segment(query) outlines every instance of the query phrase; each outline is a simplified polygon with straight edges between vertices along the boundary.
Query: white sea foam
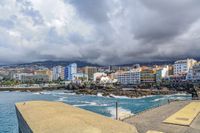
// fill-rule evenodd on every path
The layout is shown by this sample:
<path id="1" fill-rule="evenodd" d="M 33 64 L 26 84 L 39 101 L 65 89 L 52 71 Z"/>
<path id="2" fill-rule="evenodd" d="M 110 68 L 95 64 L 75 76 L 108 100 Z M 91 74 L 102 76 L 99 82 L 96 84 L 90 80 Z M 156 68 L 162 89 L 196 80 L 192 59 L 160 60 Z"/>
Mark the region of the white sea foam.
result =
<path id="1" fill-rule="evenodd" d="M 52 92 L 44 91 L 38 93 L 41 93 L 39 94 L 47 95 L 52 94 Z"/>
<path id="2" fill-rule="evenodd" d="M 120 107 L 118 109 L 118 117 L 122 119 L 123 118 L 133 115 L 135 114 L 131 113 L 131 111 Z M 110 113 L 112 118 L 115 118 L 116 116 L 116 108 L 112 107 L 108 107 L 107 109 L 109 113 Z"/>
<path id="3" fill-rule="evenodd" d="M 121 96 L 117 96 L 113 94 L 110 94 L 110 98 L 111 97 L 122 99 L 141 99 L 150 97 L 154 97 L 156 95 L 151 95 L 138 97 L 133 97 Z"/>
<path id="4" fill-rule="evenodd" d="M 64 95 L 68 93 L 60 92 L 55 92 L 57 93 L 53 93 L 59 95 Z"/>
<path id="5" fill-rule="evenodd" d="M 187 96 L 189 94 L 183 93 L 178 93 L 173 95 L 183 96 Z"/>
<path id="6" fill-rule="evenodd" d="M 11 91 L 4 91 L 2 92 L 6 92 L 6 93 Z"/>
<path id="7" fill-rule="evenodd" d="M 92 106 L 94 106 L 99 105 L 95 102 L 84 102 Z"/>
<path id="8" fill-rule="evenodd" d="M 75 95 L 75 93 L 71 92 L 55 92 L 52 94 L 61 95 Z"/>
<path id="9" fill-rule="evenodd" d="M 71 95 L 76 95 L 76 93 L 68 92 L 64 94 Z"/>
<path id="10" fill-rule="evenodd" d="M 102 93 L 97 93 L 97 96 L 102 97 L 103 97 Z"/>
<path id="11" fill-rule="evenodd" d="M 165 95 L 165 97 L 169 97 L 178 96 L 189 96 L 189 94 L 183 93 L 177 93 L 175 94 Z"/>
<path id="12" fill-rule="evenodd" d="M 60 101 L 61 102 L 66 100 L 64 99 L 68 97 L 61 97 L 56 101 Z"/>
<path id="13" fill-rule="evenodd" d="M 160 101 L 165 99 L 167 98 L 162 97 L 164 98 L 159 98 L 152 100 L 155 102 Z"/>
<path id="14" fill-rule="evenodd" d="M 119 96 L 112 94 L 110 94 L 110 97 L 122 99 L 131 99 L 129 97 L 125 96 Z"/>
<path id="15" fill-rule="evenodd" d="M 40 95 L 40 92 L 35 92 L 32 94 L 39 95 Z"/>
<path id="16" fill-rule="evenodd" d="M 73 106 L 80 106 L 78 107 L 83 106 L 108 106 L 108 104 L 102 103 L 103 104 L 99 103 L 93 102 L 84 101 L 84 102 L 81 103 L 83 104 L 77 104 Z"/>
<path id="17" fill-rule="evenodd" d="M 185 100 L 187 98 L 181 97 L 174 97 L 169 99 L 178 100 Z"/>
<path id="18" fill-rule="evenodd" d="M 176 100 L 184 100 L 187 98 L 185 97 L 180 97 L 188 94 L 180 94 L 182 95 L 178 94 L 174 94 L 172 95 L 165 95 L 164 97 L 155 99 L 153 101 L 155 102 L 167 99 Z"/>
<path id="19" fill-rule="evenodd" d="M 148 96 L 144 96 L 132 98 L 133 99 L 142 99 L 151 97 L 155 97 L 155 95 L 146 95 Z"/>
<path id="20" fill-rule="evenodd" d="M 72 105 L 76 107 L 88 106 L 88 104 L 78 104 L 76 105 Z"/>
<path id="21" fill-rule="evenodd" d="M 32 94 L 39 95 L 48 95 L 53 93 L 46 91 L 42 91 L 40 92 L 35 92 Z"/>

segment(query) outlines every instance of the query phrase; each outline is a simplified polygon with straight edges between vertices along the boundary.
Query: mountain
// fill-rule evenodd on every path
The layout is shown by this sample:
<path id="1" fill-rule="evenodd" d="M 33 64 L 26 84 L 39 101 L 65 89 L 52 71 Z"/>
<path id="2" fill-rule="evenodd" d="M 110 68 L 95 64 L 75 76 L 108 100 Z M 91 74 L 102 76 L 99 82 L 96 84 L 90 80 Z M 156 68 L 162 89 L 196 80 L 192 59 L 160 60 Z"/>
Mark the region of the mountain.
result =
<path id="1" fill-rule="evenodd" d="M 44 66 L 48 68 L 52 68 L 52 67 L 60 65 L 62 66 L 66 66 L 72 63 L 77 63 L 78 68 L 79 67 L 90 66 L 99 66 L 99 65 L 86 62 L 82 61 L 39 61 L 37 62 L 27 63 L 17 64 L 12 66 L 22 66 L 20 67 L 27 66 L 25 67 L 29 66 L 33 66 L 35 65 L 40 66 Z"/>
<path id="2" fill-rule="evenodd" d="M 25 67 L 37 65 L 38 66 L 44 66 L 48 68 L 53 68 L 51 67 L 59 65 L 64 66 L 66 66 L 72 63 L 77 63 L 78 67 L 91 66 L 102 66 L 104 65 L 100 65 L 86 62 L 87 61 L 54 61 L 48 60 L 50 61 L 40 61 L 29 63 L 25 63 L 9 65 L 1 65 L 4 66 L 14 67 L 18 66 L 22 67 L 27 66 Z M 175 61 L 179 59 L 171 59 L 173 60 L 163 61 L 148 61 L 134 62 L 134 61 L 130 63 L 126 64 L 112 65 L 113 66 L 133 66 L 135 64 L 140 64 L 141 66 L 143 65 L 148 66 L 157 65 L 161 65 L 174 64 Z M 198 61 L 200 60 L 200 58 L 194 58 Z M 107 66 L 109 66 L 108 64 Z"/>

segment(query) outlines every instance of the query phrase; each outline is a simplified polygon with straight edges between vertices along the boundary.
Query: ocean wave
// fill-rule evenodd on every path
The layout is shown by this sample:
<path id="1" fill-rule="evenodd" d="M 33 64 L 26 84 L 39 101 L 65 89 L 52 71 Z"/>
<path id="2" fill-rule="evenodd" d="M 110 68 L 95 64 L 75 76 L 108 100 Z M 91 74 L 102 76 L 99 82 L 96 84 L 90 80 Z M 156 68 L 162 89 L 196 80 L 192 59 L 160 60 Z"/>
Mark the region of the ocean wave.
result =
<path id="1" fill-rule="evenodd" d="M 99 103 L 93 102 L 83 101 L 85 102 L 81 102 L 81 104 L 76 104 L 72 106 L 79 106 L 77 107 L 84 106 L 108 106 L 110 105 L 103 103 Z"/>
<path id="2" fill-rule="evenodd" d="M 178 96 L 176 95 L 180 96 L 186 96 L 190 94 L 184 93 L 178 93 L 173 95 Z"/>
<path id="3" fill-rule="evenodd" d="M 163 98 L 165 97 L 161 98 L 157 98 L 153 100 L 155 102 L 167 99 L 168 98 Z"/>
<path id="4" fill-rule="evenodd" d="M 7 93 L 11 91 L 1 91 Z M 16 91 L 15 90 L 15 92 L 16 92 Z"/>
<path id="5" fill-rule="evenodd" d="M 72 95 L 78 95 L 76 93 L 68 92 L 63 94 Z"/>
<path id="6" fill-rule="evenodd" d="M 77 95 L 75 93 L 69 92 L 55 92 L 51 94 L 55 95 Z"/>
<path id="7" fill-rule="evenodd" d="M 46 91 L 41 91 L 43 92 L 38 92 L 39 94 L 44 95 L 49 95 L 53 93 Z M 36 92 L 36 94 L 37 94 L 37 93 Z"/>
<path id="8" fill-rule="evenodd" d="M 169 97 L 180 96 L 190 96 L 190 94 L 184 93 L 177 93 L 175 94 L 165 95 L 165 97 Z"/>
<path id="9" fill-rule="evenodd" d="M 155 95 L 147 95 L 147 96 L 135 97 L 131 99 L 142 99 L 146 98 L 155 97 Z"/>
<path id="10" fill-rule="evenodd" d="M 122 99 L 132 99 L 126 96 L 119 96 L 112 94 L 110 94 L 110 97 Z"/>
<path id="11" fill-rule="evenodd" d="M 173 97 L 169 99 L 176 100 L 186 100 L 188 98 L 184 97 Z"/>
<path id="12" fill-rule="evenodd" d="M 94 106 L 99 105 L 95 102 L 83 102 L 92 106 Z"/>
<path id="13" fill-rule="evenodd" d="M 35 92 L 32 94 L 39 95 L 40 95 L 40 92 Z"/>
<path id="14" fill-rule="evenodd" d="M 77 95 L 75 93 L 69 92 L 64 92 L 50 91 L 42 91 L 38 92 L 34 92 L 33 94 L 40 95 L 38 94 L 45 95 L 51 95 L 55 96 L 64 95 Z"/>
<path id="15" fill-rule="evenodd" d="M 54 95 L 53 94 L 52 92 L 45 91 L 42 91 L 38 92 L 31 92 L 32 94 L 37 95 L 52 95 L 50 94 Z"/>
<path id="16" fill-rule="evenodd" d="M 72 105 L 76 107 L 88 106 L 88 104 L 75 104 L 77 105 Z"/>
<path id="17" fill-rule="evenodd" d="M 110 97 L 122 99 L 142 99 L 151 97 L 155 97 L 155 95 L 151 95 L 138 97 L 133 97 L 123 96 L 119 96 L 112 94 L 110 94 Z"/>
<path id="18" fill-rule="evenodd" d="M 187 100 L 187 97 L 181 97 L 182 95 L 180 95 L 180 96 L 178 95 L 169 96 L 167 97 L 166 96 L 161 98 L 157 98 L 152 101 L 157 102 L 157 101 L 162 101 L 162 100 Z M 179 97 L 178 96 L 179 96 Z"/>
<path id="19" fill-rule="evenodd" d="M 99 97 L 103 97 L 103 94 L 101 93 L 97 93 L 98 98 Z"/>
<path id="20" fill-rule="evenodd" d="M 118 110 L 118 116 L 121 120 L 122 119 L 126 117 L 134 115 L 130 110 L 122 108 L 123 107 L 119 107 Z M 108 107 L 107 110 L 110 114 L 112 118 L 115 118 L 116 116 L 116 108 L 114 107 Z"/>
<path id="21" fill-rule="evenodd" d="M 60 97 L 57 101 L 58 101 L 62 102 L 66 100 L 64 99 L 68 97 Z"/>

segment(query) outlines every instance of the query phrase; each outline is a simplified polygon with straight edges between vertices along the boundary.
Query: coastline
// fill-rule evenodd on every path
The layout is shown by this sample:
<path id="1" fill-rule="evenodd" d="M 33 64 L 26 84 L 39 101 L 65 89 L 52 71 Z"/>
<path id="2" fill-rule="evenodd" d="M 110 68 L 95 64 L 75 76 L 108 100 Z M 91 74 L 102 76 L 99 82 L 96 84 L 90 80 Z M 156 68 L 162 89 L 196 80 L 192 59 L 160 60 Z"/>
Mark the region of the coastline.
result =
<path id="1" fill-rule="evenodd" d="M 155 105 L 155 106 L 164 101 L 168 98 L 170 98 L 174 99 L 180 96 L 176 96 L 172 95 L 166 96 L 149 96 L 134 98 L 122 97 L 118 96 L 114 98 L 109 97 L 105 97 L 100 94 L 96 95 L 98 96 L 92 95 L 77 95 L 71 91 L 65 90 L 45 91 L 45 90 L 41 92 L 22 92 L 18 91 L 8 92 L 9 91 L 0 93 L 1 101 L 3 104 L 5 108 L 0 109 L 2 113 L 1 116 L 5 122 L 3 124 L 5 128 L 0 129 L 0 132 L 4 132 L 7 131 L 8 125 L 10 125 L 10 121 L 12 121 L 11 126 L 10 128 L 14 131 L 18 131 L 15 123 L 15 118 L 13 107 L 14 103 L 23 101 L 36 100 L 42 100 L 57 101 L 67 103 L 75 106 L 81 108 L 90 110 L 90 111 L 98 113 L 107 117 L 110 117 L 115 118 L 115 102 L 118 101 L 119 103 L 119 113 L 120 115 L 122 111 L 123 117 L 119 116 L 120 120 L 129 115 L 124 116 L 124 113 L 129 114 L 127 113 L 137 114 L 138 111 L 143 111 L 145 108 L 145 110 L 149 107 Z M 7 111 L 11 111 L 11 113 L 6 113 Z M 156 99 L 161 99 L 158 101 L 154 99 Z M 7 120 L 7 124 L 5 123 Z M 164 99 L 162 98 L 165 97 Z M 78 106 L 81 105 L 83 106 Z"/>
<path id="2" fill-rule="evenodd" d="M 73 92 L 77 94 L 90 95 L 99 95 L 99 94 L 103 96 L 107 96 L 117 98 L 119 96 L 121 97 L 136 98 L 149 96 L 158 95 L 168 95 L 180 93 L 184 93 L 185 92 L 181 92 L 166 90 L 146 89 L 141 89 L 125 90 L 118 89 L 114 90 L 105 90 L 107 89 L 100 90 L 84 89 L 80 89 L 76 90 L 73 90 Z"/>
<path id="3" fill-rule="evenodd" d="M 0 92 L 3 91 L 12 91 L 29 92 L 34 92 L 51 91 L 58 90 L 69 91 L 78 95 L 88 95 L 101 96 L 117 98 L 123 98 L 121 97 L 128 98 L 138 98 L 150 96 L 157 95 L 164 95 L 181 94 L 185 94 L 185 92 L 176 91 L 166 90 L 147 89 L 138 89 L 128 90 L 116 89 L 112 90 L 106 89 L 90 89 L 86 88 L 80 89 L 68 89 L 64 88 L 46 87 L 32 87 L 16 88 L 6 87 L 8 88 L 3 87 L 5 88 L 0 88 Z"/>
<path id="4" fill-rule="evenodd" d="M 28 88 L 30 87 L 22 88 L 16 88 L 12 87 L 14 88 L 8 87 L 6 88 L 0 88 L 0 92 L 3 91 L 15 91 L 28 92 L 28 91 L 32 92 L 36 92 L 43 91 L 43 88 L 39 87 L 35 88 L 37 87 L 32 87 Z"/>

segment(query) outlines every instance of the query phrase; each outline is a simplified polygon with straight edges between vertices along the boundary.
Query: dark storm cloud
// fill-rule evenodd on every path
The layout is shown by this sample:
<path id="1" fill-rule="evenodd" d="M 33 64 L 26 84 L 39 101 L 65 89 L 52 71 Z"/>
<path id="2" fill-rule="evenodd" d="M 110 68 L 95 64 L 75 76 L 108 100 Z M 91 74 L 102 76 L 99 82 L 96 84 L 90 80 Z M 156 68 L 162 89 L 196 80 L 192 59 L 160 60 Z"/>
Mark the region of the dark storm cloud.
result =
<path id="1" fill-rule="evenodd" d="M 90 20 L 94 21 L 96 23 L 102 23 L 106 21 L 108 21 L 108 17 L 107 15 L 108 11 L 107 0 L 82 0 L 84 1 L 76 0 L 65 0 L 65 1 L 70 3 L 71 4 L 75 6 L 75 7 L 79 12 L 80 16 L 82 16 L 82 17 L 87 19 Z"/>
<path id="2" fill-rule="evenodd" d="M 10 53 L 21 61 L 42 60 L 48 59 L 57 60 L 82 60 L 100 64 L 113 64 L 130 63 L 136 61 L 158 61 L 176 59 L 190 57 L 200 57 L 199 51 L 200 49 L 200 0 L 176 0 L 172 1 L 166 0 L 66 0 L 60 1 L 48 0 L 44 1 L 34 0 L 17 0 L 17 4 L 14 0 L 9 0 L 0 2 L 0 10 L 2 13 L 0 16 L 0 33 L 6 36 L 0 39 L 0 47 L 1 57 L 5 57 L 6 53 Z M 16 16 L 14 19 L 8 16 Z M 5 37 L 7 41 L 4 44 L 4 40 Z M 4 13 L 9 13 L 6 17 Z M 7 58 L 12 62 L 12 58 Z M 16 49 L 13 53 L 10 51 Z M 10 9 L 6 7 L 11 6 Z"/>
<path id="3" fill-rule="evenodd" d="M 141 39 L 147 41 L 154 41 L 152 42 L 158 41 L 158 43 L 163 43 L 159 41 L 167 41 L 176 37 L 176 36 L 181 34 L 187 31 L 190 27 L 192 23 L 199 19 L 200 15 L 200 11 L 199 9 L 200 5 L 200 1 L 194 0 L 188 1 L 190 0 L 179 0 L 173 1 L 161 0 L 163 1 L 158 0 L 146 1 L 145 0 L 140 2 L 149 10 L 149 12 L 145 13 L 143 17 L 138 16 L 137 21 L 139 21 L 138 26 L 137 24 L 138 28 L 135 30 L 133 30 L 133 33 L 137 39 Z M 139 14 L 137 15 L 141 15 L 143 14 Z"/>

